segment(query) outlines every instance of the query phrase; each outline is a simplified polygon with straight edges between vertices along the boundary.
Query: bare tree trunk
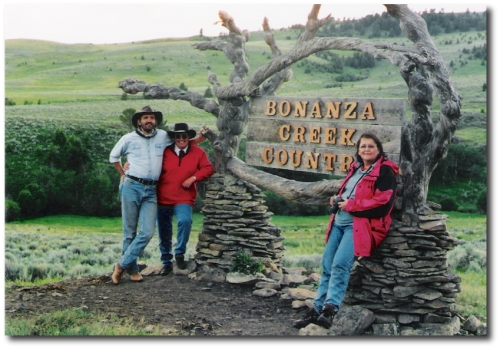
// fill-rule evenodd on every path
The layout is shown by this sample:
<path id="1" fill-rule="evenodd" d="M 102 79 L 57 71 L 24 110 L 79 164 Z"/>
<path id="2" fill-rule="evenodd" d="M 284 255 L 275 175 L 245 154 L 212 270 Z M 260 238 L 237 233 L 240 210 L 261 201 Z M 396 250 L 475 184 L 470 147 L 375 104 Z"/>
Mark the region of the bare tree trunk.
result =
<path id="1" fill-rule="evenodd" d="M 386 5 L 389 14 L 400 20 L 400 25 L 402 30 L 408 38 L 414 42 L 419 54 L 405 54 L 407 60 L 401 66 L 401 73 L 409 88 L 408 98 L 412 113 L 410 122 L 405 126 L 403 133 L 401 157 L 400 165 L 403 173 L 404 188 L 403 199 L 403 210 L 407 215 L 407 219 L 415 225 L 418 221 L 415 215 L 426 213 L 429 209 L 425 206 L 430 178 L 439 161 L 445 158 L 459 119 L 461 115 L 461 97 L 456 93 L 451 85 L 449 73 L 440 55 L 428 33 L 425 21 L 421 17 L 414 13 L 405 5 Z M 436 126 L 432 124 L 430 112 L 434 91 L 441 102 L 440 119 Z"/>

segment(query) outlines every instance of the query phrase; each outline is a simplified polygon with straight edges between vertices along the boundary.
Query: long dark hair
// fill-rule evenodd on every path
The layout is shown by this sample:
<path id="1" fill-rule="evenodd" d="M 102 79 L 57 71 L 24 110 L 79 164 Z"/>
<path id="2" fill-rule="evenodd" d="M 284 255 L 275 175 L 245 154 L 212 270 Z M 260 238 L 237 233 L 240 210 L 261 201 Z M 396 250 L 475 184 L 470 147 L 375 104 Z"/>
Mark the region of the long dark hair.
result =
<path id="1" fill-rule="evenodd" d="M 356 143 L 356 158 L 357 162 L 362 164 L 363 160 L 362 159 L 358 153 L 360 144 L 362 138 L 368 139 L 372 139 L 376 144 L 377 147 L 379 151 L 379 155 L 377 156 L 376 161 L 382 156 L 387 158 L 387 154 L 384 153 L 382 144 L 378 137 L 372 133 L 363 133 L 360 137 Z"/>

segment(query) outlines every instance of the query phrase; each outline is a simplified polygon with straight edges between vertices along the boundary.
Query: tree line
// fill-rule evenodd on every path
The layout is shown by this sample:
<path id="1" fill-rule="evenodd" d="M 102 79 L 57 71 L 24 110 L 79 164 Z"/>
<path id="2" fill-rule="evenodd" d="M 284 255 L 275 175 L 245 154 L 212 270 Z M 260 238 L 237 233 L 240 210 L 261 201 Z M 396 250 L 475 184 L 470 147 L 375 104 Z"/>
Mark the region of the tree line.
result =
<path id="1" fill-rule="evenodd" d="M 365 36 L 371 38 L 394 37 L 399 37 L 403 35 L 399 26 L 399 21 L 392 17 L 385 11 L 381 14 L 369 15 L 359 19 L 352 19 L 332 20 L 319 29 L 317 37 L 342 36 L 348 37 Z M 429 34 L 433 36 L 445 33 L 475 31 L 483 31 L 487 29 L 487 19 L 486 12 L 477 13 L 468 11 L 464 13 L 451 13 L 437 12 L 434 8 L 429 11 L 424 11 L 420 15 L 426 22 L 428 28 Z M 296 25 L 291 28 L 303 29 L 301 25 Z"/>

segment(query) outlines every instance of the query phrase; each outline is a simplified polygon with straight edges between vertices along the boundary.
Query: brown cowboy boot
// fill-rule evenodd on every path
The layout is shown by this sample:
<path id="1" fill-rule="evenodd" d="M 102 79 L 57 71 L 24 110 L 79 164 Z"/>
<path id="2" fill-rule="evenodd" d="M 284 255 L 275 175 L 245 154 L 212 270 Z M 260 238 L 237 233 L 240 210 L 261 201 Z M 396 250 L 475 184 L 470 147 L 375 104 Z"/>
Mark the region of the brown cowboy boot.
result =
<path id="1" fill-rule="evenodd" d="M 142 282 L 143 280 L 143 279 L 142 275 L 138 272 L 133 272 L 130 277 L 130 281 L 137 282 Z"/>
<path id="2" fill-rule="evenodd" d="M 116 263 L 114 267 L 114 269 L 113 273 L 111 277 L 112 281 L 115 285 L 119 284 L 120 281 L 123 274 L 124 270 L 119 264 L 120 263 Z"/>

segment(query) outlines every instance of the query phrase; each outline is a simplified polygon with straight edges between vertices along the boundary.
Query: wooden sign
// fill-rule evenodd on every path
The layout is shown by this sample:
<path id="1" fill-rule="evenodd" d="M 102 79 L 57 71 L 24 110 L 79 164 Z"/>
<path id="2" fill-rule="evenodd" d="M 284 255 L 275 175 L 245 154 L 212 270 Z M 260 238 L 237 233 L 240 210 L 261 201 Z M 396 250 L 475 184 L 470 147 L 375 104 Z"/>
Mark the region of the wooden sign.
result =
<path id="1" fill-rule="evenodd" d="M 381 141 L 385 151 L 394 162 L 399 163 L 402 127 L 405 114 L 405 99 L 332 98 L 290 98 L 273 96 L 251 99 L 246 146 L 246 164 L 257 166 L 338 175 L 344 175 L 355 158 L 356 149 L 355 145 L 360 136 L 366 132 L 374 133 Z"/>

